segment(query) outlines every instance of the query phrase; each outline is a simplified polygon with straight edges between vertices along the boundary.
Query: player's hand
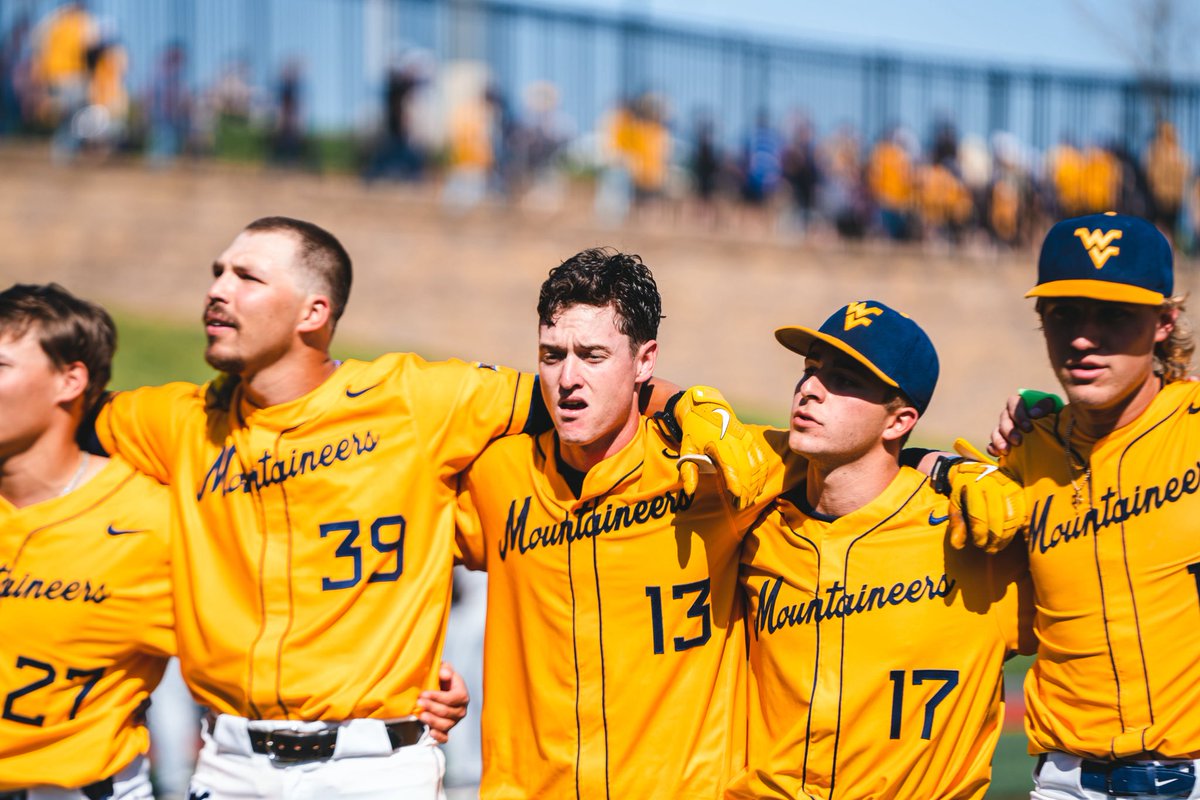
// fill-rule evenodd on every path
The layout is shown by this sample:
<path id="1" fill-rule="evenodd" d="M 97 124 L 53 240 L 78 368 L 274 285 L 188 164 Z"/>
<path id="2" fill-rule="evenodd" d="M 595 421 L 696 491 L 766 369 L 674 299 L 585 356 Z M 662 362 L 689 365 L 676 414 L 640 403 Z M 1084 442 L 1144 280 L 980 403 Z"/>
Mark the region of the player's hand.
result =
<path id="1" fill-rule="evenodd" d="M 752 506 L 763 490 L 767 475 L 766 458 L 754 438 L 738 419 L 720 392 L 712 387 L 698 386 L 686 390 L 674 406 L 673 414 L 681 432 L 679 470 L 685 492 L 692 495 L 696 490 L 701 470 L 708 465 L 716 466 L 737 509 Z"/>
<path id="2" fill-rule="evenodd" d="M 948 526 L 950 545 L 956 549 L 963 549 L 969 537 L 974 546 L 992 554 L 1004 548 L 1026 524 L 1027 509 L 1023 487 L 1008 472 L 964 440 L 956 439 L 955 450 L 967 459 L 951 466 L 947 475 L 950 485 L 949 521 Z"/>
<path id="3" fill-rule="evenodd" d="M 427 726 L 431 736 L 437 743 L 444 744 L 449 740 L 449 731 L 466 716 L 469 698 L 465 682 L 460 674 L 456 672 L 450 664 L 442 662 L 439 672 L 439 691 L 428 690 L 420 693 L 417 704 L 422 710 L 418 717 L 419 721 Z"/>
<path id="4" fill-rule="evenodd" d="M 1020 446 L 1023 440 L 1023 434 L 1033 430 L 1033 421 L 1061 410 L 1063 406 L 1062 400 L 1055 394 L 1032 390 L 1020 390 L 1018 394 L 1008 398 L 1004 409 L 1001 413 L 997 427 L 993 430 L 987 451 L 993 456 L 998 457 L 1009 451 L 1010 447 Z"/>

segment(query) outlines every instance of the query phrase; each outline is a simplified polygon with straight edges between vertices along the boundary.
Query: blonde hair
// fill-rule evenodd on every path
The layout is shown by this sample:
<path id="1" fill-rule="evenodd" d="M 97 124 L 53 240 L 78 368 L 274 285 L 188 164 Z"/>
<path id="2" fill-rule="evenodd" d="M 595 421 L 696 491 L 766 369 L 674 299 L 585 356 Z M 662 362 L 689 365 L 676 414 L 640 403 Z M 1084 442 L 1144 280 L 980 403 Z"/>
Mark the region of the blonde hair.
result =
<path id="1" fill-rule="evenodd" d="M 1171 383 L 1187 378 L 1191 369 L 1191 363 L 1195 348 L 1195 343 L 1192 324 L 1185 314 L 1186 295 L 1177 295 L 1166 300 L 1160 308 L 1164 311 L 1177 311 L 1173 328 L 1167 339 L 1156 344 L 1154 349 L 1155 363 L 1155 371 L 1162 376 L 1164 383 Z"/>

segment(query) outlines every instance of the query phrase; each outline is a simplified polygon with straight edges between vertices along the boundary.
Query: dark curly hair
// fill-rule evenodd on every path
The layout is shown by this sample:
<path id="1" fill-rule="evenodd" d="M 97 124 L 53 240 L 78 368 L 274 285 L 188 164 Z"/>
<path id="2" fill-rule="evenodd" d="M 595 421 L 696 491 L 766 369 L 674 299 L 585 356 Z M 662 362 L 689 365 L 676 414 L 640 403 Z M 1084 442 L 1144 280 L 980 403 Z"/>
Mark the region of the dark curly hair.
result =
<path id="1" fill-rule="evenodd" d="M 552 270 L 541 287 L 537 309 L 541 326 L 551 326 L 565 309 L 575 305 L 586 305 L 599 307 L 612 306 L 616 314 L 618 330 L 629 338 L 633 348 L 657 338 L 658 324 L 662 317 L 660 295 L 651 272 L 638 255 L 622 253 L 612 248 L 605 247 L 585 250 L 569 258 Z"/>

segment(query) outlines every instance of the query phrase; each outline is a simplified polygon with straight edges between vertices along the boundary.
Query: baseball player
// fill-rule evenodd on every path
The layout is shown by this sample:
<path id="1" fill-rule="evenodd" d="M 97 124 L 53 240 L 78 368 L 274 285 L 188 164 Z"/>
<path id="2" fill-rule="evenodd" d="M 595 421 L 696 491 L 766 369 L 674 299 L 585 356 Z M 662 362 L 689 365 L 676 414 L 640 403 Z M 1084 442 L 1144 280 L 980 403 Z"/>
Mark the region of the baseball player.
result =
<path id="1" fill-rule="evenodd" d="M 88 404 L 100 396 L 109 377 L 115 338 L 114 324 L 103 310 L 53 285 L 15 285 L 0 293 L 0 474 L 0 797 L 4 800 L 93 800 L 152 797 L 145 754 L 149 743 L 143 712 L 174 648 L 169 580 L 169 501 L 166 490 L 120 459 L 91 456 L 79 449 L 74 436 Z"/>
<path id="2" fill-rule="evenodd" d="M 463 476 L 458 529 L 467 565 L 489 570 L 484 680 L 482 797 L 717 798 L 744 761 L 744 628 L 737 593 L 737 554 L 743 533 L 766 502 L 783 488 L 782 452 L 774 455 L 765 488 L 739 509 L 707 474 L 691 492 L 685 490 L 678 469 L 679 445 L 659 422 L 638 415 L 638 387 L 652 377 L 662 305 L 652 275 L 637 257 L 602 249 L 578 253 L 553 270 L 541 288 L 538 333 L 540 386 L 555 429 L 539 435 L 509 437 L 493 443 Z M 738 422 L 715 390 L 695 387 L 674 406 L 677 415 L 706 413 L 725 427 L 724 442 L 748 442 L 752 434 Z M 761 440 L 783 452 L 783 434 L 775 430 Z"/>
<path id="3" fill-rule="evenodd" d="M 803 482 L 778 499 L 750 531 L 743 546 L 741 580 L 748 602 L 750 684 L 748 768 L 729 789 L 729 798 L 912 799 L 983 798 L 990 780 L 990 762 L 1003 719 L 1003 661 L 1011 652 L 1033 650 L 1028 626 L 1020 618 L 1032 614 L 1023 550 L 1011 546 L 997 555 L 947 548 L 948 503 L 926 476 L 899 463 L 900 449 L 931 399 L 939 371 L 934 345 L 914 321 L 881 303 L 865 300 L 840 308 L 818 329 L 796 326 L 778 329 L 776 339 L 806 359 L 793 400 L 787 446 L 808 462 Z"/>
<path id="4" fill-rule="evenodd" d="M 1032 798 L 1199 797 L 1200 713 L 1200 478 L 1200 384 L 1184 381 L 1194 347 L 1182 310 L 1182 298 L 1173 296 L 1173 264 L 1169 243 L 1148 221 L 1125 215 L 1094 215 L 1061 221 L 1048 232 L 1040 254 L 1037 285 L 1026 295 L 1036 299 L 1049 358 L 1070 404 L 1034 422 L 1019 447 L 1010 449 L 995 435 L 993 445 L 1006 452 L 1003 462 L 1025 482 L 1030 517 L 1026 540 L 1037 600 L 1038 657 L 1026 678 L 1026 726 L 1032 753 L 1040 755 Z"/>
<path id="5" fill-rule="evenodd" d="M 197 701 L 210 709 L 192 788 L 198 798 L 439 796 L 443 763 L 418 716 L 424 708 L 452 715 L 421 693 L 439 685 L 438 660 L 449 603 L 456 475 L 491 439 L 523 429 L 528 419 L 534 380 L 516 372 L 458 362 L 429 363 L 412 354 L 388 354 L 372 362 L 334 362 L 328 347 L 350 289 L 351 261 L 335 237 L 311 223 L 276 216 L 251 223 L 215 261 L 204 313 L 207 362 L 226 375 L 205 386 L 180 383 L 116 394 L 99 413 L 95 430 L 102 446 L 172 488 L 180 533 L 173 551 L 178 652 L 185 677 Z"/>
<path id="6" fill-rule="evenodd" d="M 674 434 L 637 415 L 638 388 L 654 371 L 661 303 L 651 272 L 635 257 L 602 249 L 581 252 L 552 271 L 539 298 L 539 368 L 542 390 L 556 430 L 497 441 L 465 473 L 460 494 L 459 532 L 466 564 L 489 572 L 483 708 L 483 797 L 719 797 L 744 760 L 744 630 L 736 584 L 738 552 L 745 529 L 786 483 L 786 432 L 741 425 L 716 390 L 696 386 L 673 405 L 674 422 L 685 430 Z M 734 499 L 679 457 L 702 452 L 723 463 L 738 456 L 725 480 L 742 488 Z"/>

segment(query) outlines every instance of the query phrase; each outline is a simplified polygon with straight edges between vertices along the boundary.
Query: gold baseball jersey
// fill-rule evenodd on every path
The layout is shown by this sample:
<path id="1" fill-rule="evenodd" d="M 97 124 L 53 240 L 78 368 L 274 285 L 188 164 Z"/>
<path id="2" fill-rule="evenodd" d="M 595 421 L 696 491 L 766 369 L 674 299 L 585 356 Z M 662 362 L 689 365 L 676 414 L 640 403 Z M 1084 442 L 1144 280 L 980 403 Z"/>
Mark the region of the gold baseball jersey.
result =
<path id="1" fill-rule="evenodd" d="M 86 483 L 67 495 L 18 509 L 0 497 L 0 788 L 0 792 L 40 785 L 80 787 L 112 776 L 148 749 L 148 734 L 140 715 L 175 648 L 169 579 L 169 499 L 166 489 L 115 457 Z"/>
<path id="2" fill-rule="evenodd" d="M 205 402 L 208 387 L 180 383 L 116 394 L 95 425 L 102 445 L 129 458 L 139 468 L 172 486 L 178 520 L 175 581 L 178 642 L 183 673 L 198 701 L 215 711 L 259 719 L 339 720 L 366 717 L 389 719 L 413 715 L 420 690 L 435 687 L 451 590 L 457 474 L 494 438 L 523 429 L 528 415 L 534 378 L 513 371 L 452 361 L 430 363 L 413 354 L 388 354 L 372 362 L 346 361 L 318 388 L 293 401 L 265 408 L 252 407 L 237 387 L 226 403 Z"/>
<path id="3" fill-rule="evenodd" d="M 1024 643 L 1020 639 L 1022 606 L 1031 613 L 1023 550 L 1014 546 L 993 557 L 976 550 L 954 551 L 946 542 L 947 503 L 917 471 L 903 467 L 884 492 L 864 507 L 836 519 L 803 510 L 803 487 L 776 502 L 748 534 L 742 552 L 741 580 L 748 602 L 750 684 L 748 767 L 727 793 L 734 798 L 787 797 L 854 800 L 983 798 L 990 780 L 990 760 L 1001 730 L 1003 702 L 1002 664 L 1009 652 L 1032 649 L 1027 623 Z"/>
<path id="4" fill-rule="evenodd" d="M 775 459 L 761 503 L 738 514 L 732 510 L 715 476 L 704 476 L 695 496 L 684 494 L 677 467 L 677 451 L 652 420 L 643 420 L 631 443 L 588 471 L 576 498 L 557 458 L 556 433 L 508 438 L 491 445 L 463 477 L 460 499 L 460 540 L 467 566 L 488 571 L 488 615 L 485 643 L 481 798 L 716 798 L 744 762 L 745 714 L 745 632 L 737 584 L 738 550 L 744 531 L 783 484 L 782 460 Z M 776 452 L 786 451 L 786 433 L 759 429 Z"/>
<path id="5" fill-rule="evenodd" d="M 1114 759 L 1149 753 L 1166 758 L 1200 759 L 1200 493 L 1200 383 L 1183 382 L 1165 386 L 1137 420 L 1095 441 L 1073 429 L 1071 457 L 1064 446 L 1072 409 L 1038 421 L 1022 446 L 1012 450 L 1006 462 L 1026 486 L 1030 520 L 1026 538 L 1037 603 L 1038 656 L 1026 679 L 1026 725 L 1032 752 L 1062 751 L 1084 757 Z"/>

